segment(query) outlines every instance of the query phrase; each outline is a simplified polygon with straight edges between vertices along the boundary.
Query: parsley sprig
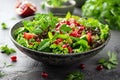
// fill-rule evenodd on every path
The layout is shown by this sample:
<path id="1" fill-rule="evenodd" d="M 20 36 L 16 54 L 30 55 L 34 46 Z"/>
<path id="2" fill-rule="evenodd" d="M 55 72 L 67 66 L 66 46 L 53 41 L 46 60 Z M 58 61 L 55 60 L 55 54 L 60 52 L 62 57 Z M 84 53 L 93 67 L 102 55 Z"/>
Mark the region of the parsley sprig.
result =
<path id="1" fill-rule="evenodd" d="M 8 45 L 2 45 L 4 46 L 0 46 L 0 48 L 1 52 L 6 54 L 9 55 L 12 53 L 13 53 L 17 52 L 12 48 L 9 48 Z"/>
<path id="2" fill-rule="evenodd" d="M 2 29 L 7 29 L 7 27 L 6 23 L 3 22 L 1 23 Z"/>
<path id="3" fill-rule="evenodd" d="M 84 80 L 84 74 L 78 71 L 76 72 L 74 72 L 70 74 L 66 77 L 66 80 Z"/>
<path id="4" fill-rule="evenodd" d="M 109 52 L 107 53 L 108 55 L 108 59 L 103 58 L 99 60 L 99 63 L 105 67 L 106 68 L 110 70 L 111 69 L 117 68 L 116 67 L 118 63 L 117 54 L 113 52 Z"/>

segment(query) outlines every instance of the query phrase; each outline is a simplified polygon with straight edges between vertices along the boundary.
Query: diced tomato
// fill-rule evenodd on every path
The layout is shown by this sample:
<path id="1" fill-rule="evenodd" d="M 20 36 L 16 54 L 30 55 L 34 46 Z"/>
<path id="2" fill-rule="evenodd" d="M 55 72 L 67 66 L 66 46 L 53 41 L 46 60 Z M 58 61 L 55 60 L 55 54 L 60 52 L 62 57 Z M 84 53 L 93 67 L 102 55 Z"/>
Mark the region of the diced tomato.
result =
<path id="1" fill-rule="evenodd" d="M 24 32 L 24 38 L 28 40 L 32 39 L 33 38 L 35 34 Z"/>
<path id="2" fill-rule="evenodd" d="M 91 33 L 89 32 L 88 31 L 87 36 L 88 43 L 90 46 L 91 40 Z"/>

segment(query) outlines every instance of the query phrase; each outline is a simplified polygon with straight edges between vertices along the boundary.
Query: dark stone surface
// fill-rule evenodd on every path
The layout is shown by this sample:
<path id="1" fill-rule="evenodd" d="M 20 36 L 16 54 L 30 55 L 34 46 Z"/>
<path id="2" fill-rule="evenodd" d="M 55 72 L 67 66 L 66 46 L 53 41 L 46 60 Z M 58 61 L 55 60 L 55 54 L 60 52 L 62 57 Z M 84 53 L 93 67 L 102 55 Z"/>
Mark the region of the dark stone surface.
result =
<path id="1" fill-rule="evenodd" d="M 8 28 L 7 30 L 2 30 L 0 26 L 0 46 L 3 45 L 8 44 L 9 47 L 14 48 L 16 49 L 17 53 L 13 54 L 12 54 L 8 56 L 4 54 L 0 53 L 0 71 L 3 71 L 5 74 L 5 76 L 1 78 L 0 79 L 1 80 L 64 80 L 67 74 L 68 74 L 75 71 L 80 71 L 84 73 L 85 75 L 85 80 L 120 80 L 120 65 L 119 63 L 116 69 L 111 70 L 107 70 L 105 69 L 99 72 L 95 70 L 97 63 L 96 63 L 100 58 L 105 57 L 107 58 L 107 54 L 105 54 L 109 51 L 113 51 L 117 53 L 118 55 L 119 62 L 120 64 L 120 31 L 111 31 L 111 38 L 108 44 L 100 53 L 88 60 L 79 63 L 84 63 L 86 66 L 87 67 L 83 70 L 79 69 L 78 65 L 74 65 L 65 67 L 59 66 L 61 67 L 55 66 L 51 66 L 43 65 L 43 64 L 32 59 L 25 55 L 16 48 L 10 39 L 9 35 L 9 31 L 12 26 L 17 22 L 21 20 L 22 20 L 22 18 L 18 16 L 15 12 L 15 0 L 1 0 L 0 3 L 0 23 L 4 22 L 7 24 Z M 41 10 L 40 5 L 42 0 L 31 0 L 35 3 L 36 3 L 38 10 L 37 12 L 44 13 L 47 11 Z M 16 55 L 18 58 L 17 62 L 13 63 L 10 60 L 10 56 L 13 56 L 11 55 Z M 47 72 L 49 75 L 50 76 L 46 79 L 42 78 L 41 75 L 42 72 Z M 74 14 L 80 15 L 81 12 L 80 9 L 76 8 L 74 12 Z M 3 67 L 5 62 L 7 64 L 11 64 L 14 66 L 7 67 Z M 13 17 L 17 19 L 16 20 L 12 20 Z"/>

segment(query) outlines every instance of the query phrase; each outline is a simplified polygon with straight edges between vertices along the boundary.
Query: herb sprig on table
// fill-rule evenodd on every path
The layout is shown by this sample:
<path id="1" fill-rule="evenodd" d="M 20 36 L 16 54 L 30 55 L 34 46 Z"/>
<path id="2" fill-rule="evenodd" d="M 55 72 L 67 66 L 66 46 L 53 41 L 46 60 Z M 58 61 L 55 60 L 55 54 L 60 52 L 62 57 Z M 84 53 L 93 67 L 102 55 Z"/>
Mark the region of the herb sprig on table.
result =
<path id="1" fill-rule="evenodd" d="M 7 29 L 7 27 L 6 23 L 3 22 L 1 23 L 2 29 Z"/>
<path id="2" fill-rule="evenodd" d="M 84 74 L 82 72 L 76 71 L 78 72 L 69 73 L 71 74 L 67 75 L 67 76 L 65 80 L 84 80 Z"/>
<path id="3" fill-rule="evenodd" d="M 111 69 L 117 68 L 116 67 L 118 63 L 117 54 L 113 52 L 109 52 L 107 53 L 108 55 L 108 59 L 103 58 L 99 60 L 99 64 L 103 65 L 104 67 L 110 70 Z"/>
<path id="4" fill-rule="evenodd" d="M 6 54 L 9 55 L 16 52 L 15 49 L 7 47 L 9 46 L 7 45 L 4 45 L 0 46 L 0 48 L 1 52 Z"/>

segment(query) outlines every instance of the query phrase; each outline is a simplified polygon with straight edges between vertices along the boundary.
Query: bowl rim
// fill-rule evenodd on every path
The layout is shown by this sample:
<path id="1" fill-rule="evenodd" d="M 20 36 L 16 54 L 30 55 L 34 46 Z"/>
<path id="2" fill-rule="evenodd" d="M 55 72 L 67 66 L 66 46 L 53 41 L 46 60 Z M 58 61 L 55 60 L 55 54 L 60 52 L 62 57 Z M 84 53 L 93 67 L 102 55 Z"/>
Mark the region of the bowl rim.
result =
<path id="1" fill-rule="evenodd" d="M 74 7 L 76 5 L 76 1 L 74 0 L 68 0 L 70 3 L 71 4 L 67 6 L 55 7 L 52 6 L 47 3 L 49 1 L 45 2 L 45 6 L 51 8 L 57 9 L 68 8 Z"/>
<path id="2" fill-rule="evenodd" d="M 16 27 L 18 27 L 19 28 L 20 26 L 16 26 L 17 24 L 19 24 L 19 23 L 22 24 L 22 22 L 23 20 L 28 20 L 31 19 L 31 17 L 33 17 L 33 16 L 25 18 L 24 19 L 16 23 L 16 24 L 13 25 L 13 27 L 10 28 L 10 31 L 9 30 L 10 38 L 13 41 L 13 43 L 17 44 L 19 46 L 27 50 L 32 51 L 32 52 L 39 53 L 39 54 L 50 55 L 50 56 L 61 56 L 61 57 L 67 57 L 67 56 L 77 56 L 77 55 L 85 55 L 85 54 L 90 54 L 90 52 L 93 52 L 97 50 L 100 49 L 106 45 L 107 45 L 108 42 L 109 42 L 111 36 L 111 31 L 109 30 L 107 39 L 105 40 L 105 42 L 99 46 L 97 47 L 87 51 L 81 52 L 81 53 L 71 53 L 71 54 L 55 54 L 51 52 L 49 53 L 49 52 L 37 51 L 37 50 L 33 50 L 26 47 L 25 47 L 19 44 L 13 37 L 13 35 L 12 35 L 14 31 L 13 29 L 16 28 L 17 29 Z M 21 26 L 22 27 L 22 26 Z"/>

